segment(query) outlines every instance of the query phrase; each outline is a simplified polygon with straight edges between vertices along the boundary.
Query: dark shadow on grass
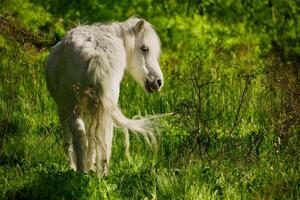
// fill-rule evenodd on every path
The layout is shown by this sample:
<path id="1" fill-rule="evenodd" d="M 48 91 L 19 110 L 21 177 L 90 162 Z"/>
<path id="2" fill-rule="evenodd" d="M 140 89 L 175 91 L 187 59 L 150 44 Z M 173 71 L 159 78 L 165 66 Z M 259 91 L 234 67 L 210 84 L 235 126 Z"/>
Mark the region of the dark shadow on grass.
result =
<path id="1" fill-rule="evenodd" d="M 25 163 L 26 162 L 23 155 L 17 154 L 13 155 L 1 155 L 0 158 L 0 165 L 3 166 L 11 167 L 12 166 L 23 166 Z"/>
<path id="2" fill-rule="evenodd" d="M 16 192 L 12 192 L 7 195 L 7 199 L 44 199 L 42 200 L 49 199 L 90 199 L 93 197 L 99 197 L 99 199 L 103 199 L 106 194 L 105 186 L 103 190 L 101 187 L 101 180 L 97 178 L 95 174 L 88 174 L 76 172 L 72 170 L 64 171 L 60 171 L 51 167 L 50 169 L 46 169 L 38 173 L 37 177 L 33 177 L 33 180 L 27 184 L 21 189 Z"/>

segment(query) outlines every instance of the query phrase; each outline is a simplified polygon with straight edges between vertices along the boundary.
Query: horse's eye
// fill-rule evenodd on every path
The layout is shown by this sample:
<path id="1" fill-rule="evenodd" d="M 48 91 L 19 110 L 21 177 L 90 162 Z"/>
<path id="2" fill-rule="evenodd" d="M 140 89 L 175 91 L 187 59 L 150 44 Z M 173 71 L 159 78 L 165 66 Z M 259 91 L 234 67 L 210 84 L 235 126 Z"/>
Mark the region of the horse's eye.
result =
<path id="1" fill-rule="evenodd" d="M 149 50 L 147 46 L 143 45 L 141 48 L 142 51 L 144 52 L 148 52 Z"/>

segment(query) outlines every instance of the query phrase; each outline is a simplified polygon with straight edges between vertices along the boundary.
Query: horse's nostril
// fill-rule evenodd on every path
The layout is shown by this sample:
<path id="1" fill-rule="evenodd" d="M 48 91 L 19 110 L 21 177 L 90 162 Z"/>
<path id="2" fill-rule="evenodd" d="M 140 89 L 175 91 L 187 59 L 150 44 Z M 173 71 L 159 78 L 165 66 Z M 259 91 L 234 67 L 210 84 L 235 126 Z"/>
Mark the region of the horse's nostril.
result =
<path id="1" fill-rule="evenodd" d="M 158 79 L 157 82 L 158 87 L 161 87 L 162 83 L 162 80 L 160 79 Z"/>

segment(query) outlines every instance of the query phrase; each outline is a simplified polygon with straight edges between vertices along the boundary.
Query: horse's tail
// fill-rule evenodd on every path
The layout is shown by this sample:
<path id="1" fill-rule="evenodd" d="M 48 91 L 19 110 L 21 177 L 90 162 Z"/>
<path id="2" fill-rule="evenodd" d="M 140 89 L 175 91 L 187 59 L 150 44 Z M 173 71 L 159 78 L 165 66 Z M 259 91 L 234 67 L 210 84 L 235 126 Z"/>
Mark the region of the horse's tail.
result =
<path id="1" fill-rule="evenodd" d="M 114 106 L 114 108 L 111 114 L 111 116 L 116 126 L 123 128 L 125 137 L 125 141 L 126 151 L 128 154 L 129 143 L 129 139 L 128 130 L 129 130 L 140 133 L 143 135 L 147 143 L 151 146 L 152 146 L 154 151 L 157 152 L 158 148 L 157 143 L 157 141 L 154 134 L 155 126 L 154 122 L 149 118 L 129 119 L 123 114 L 118 106 Z"/>

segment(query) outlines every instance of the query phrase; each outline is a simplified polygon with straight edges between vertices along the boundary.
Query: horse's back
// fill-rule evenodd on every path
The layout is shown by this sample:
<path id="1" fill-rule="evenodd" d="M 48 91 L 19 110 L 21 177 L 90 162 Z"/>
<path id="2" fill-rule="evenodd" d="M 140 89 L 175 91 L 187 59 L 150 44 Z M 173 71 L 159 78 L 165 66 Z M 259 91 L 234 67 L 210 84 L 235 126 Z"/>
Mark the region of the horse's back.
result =
<path id="1" fill-rule="evenodd" d="M 46 76 L 48 88 L 51 94 L 54 98 L 57 104 L 65 107 L 67 106 L 71 108 L 75 104 L 77 92 L 76 87 L 83 91 L 89 87 L 92 87 L 98 90 L 102 88 L 109 79 L 119 73 L 117 80 L 121 82 L 126 63 L 125 51 L 122 42 L 117 38 L 107 32 L 103 32 L 95 26 L 80 26 L 69 31 L 61 41 L 53 47 L 46 65 Z"/>

